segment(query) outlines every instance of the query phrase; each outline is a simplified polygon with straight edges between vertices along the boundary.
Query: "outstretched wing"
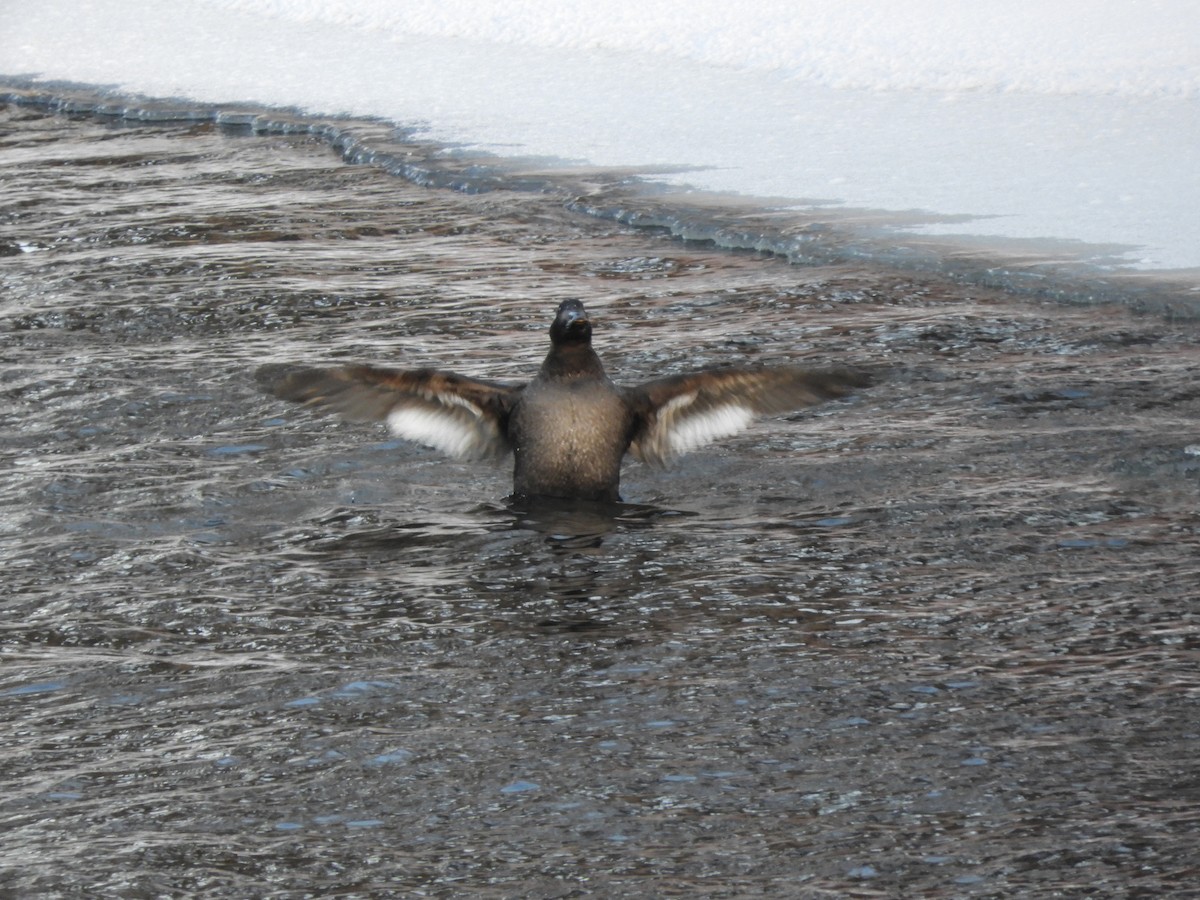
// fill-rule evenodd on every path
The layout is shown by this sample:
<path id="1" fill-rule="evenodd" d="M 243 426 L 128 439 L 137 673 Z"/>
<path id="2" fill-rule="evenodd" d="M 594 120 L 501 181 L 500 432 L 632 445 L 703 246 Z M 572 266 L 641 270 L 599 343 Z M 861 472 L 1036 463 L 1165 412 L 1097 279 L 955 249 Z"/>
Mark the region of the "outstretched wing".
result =
<path id="1" fill-rule="evenodd" d="M 626 390 L 626 396 L 638 414 L 638 423 L 629 452 L 644 462 L 661 465 L 673 458 L 719 438 L 731 435 L 747 427 L 756 416 L 783 413 L 842 396 L 871 382 L 865 373 L 849 370 L 817 371 L 791 366 L 755 369 L 735 368 L 709 370 L 657 379 Z"/>
<path id="2" fill-rule="evenodd" d="M 258 368 L 256 378 L 263 389 L 279 398 L 335 412 L 352 421 L 384 421 L 395 435 L 424 444 L 459 459 L 478 459 L 502 455 L 510 449 L 506 433 L 508 414 L 523 387 L 490 382 L 430 369 L 398 370 L 359 365 L 330 368 L 317 368 L 273 364 Z"/>

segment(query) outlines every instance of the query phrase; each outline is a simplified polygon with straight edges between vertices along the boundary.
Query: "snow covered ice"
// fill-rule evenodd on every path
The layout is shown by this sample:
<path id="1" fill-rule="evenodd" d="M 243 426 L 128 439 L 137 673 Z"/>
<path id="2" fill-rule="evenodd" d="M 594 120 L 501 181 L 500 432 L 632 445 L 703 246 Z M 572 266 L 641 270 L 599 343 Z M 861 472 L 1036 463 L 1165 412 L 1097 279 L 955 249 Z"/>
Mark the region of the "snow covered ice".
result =
<path id="1" fill-rule="evenodd" d="M 1200 7 L 1186 0 L 1130 5 L 1061 0 L 1034 5 L 1014 0 L 969 4 L 922 0 L 901 4 L 815 0 L 759 3 L 749 9 L 711 0 L 561 4 L 542 0 L 517 4 L 488 0 L 420 0 L 399 4 L 375 0 L 184 0 L 167 5 L 112 0 L 8 3 L 0 46 L 0 75 L 103 85 L 150 96 L 297 107 L 313 113 L 373 116 L 422 129 L 422 137 L 506 156 L 540 157 L 649 171 L 672 166 L 678 173 L 661 177 L 706 191 L 739 193 L 805 208 L 915 211 L 903 226 L 912 233 L 1053 241 L 1054 252 L 1110 266 L 1155 270 L 1200 268 Z"/>

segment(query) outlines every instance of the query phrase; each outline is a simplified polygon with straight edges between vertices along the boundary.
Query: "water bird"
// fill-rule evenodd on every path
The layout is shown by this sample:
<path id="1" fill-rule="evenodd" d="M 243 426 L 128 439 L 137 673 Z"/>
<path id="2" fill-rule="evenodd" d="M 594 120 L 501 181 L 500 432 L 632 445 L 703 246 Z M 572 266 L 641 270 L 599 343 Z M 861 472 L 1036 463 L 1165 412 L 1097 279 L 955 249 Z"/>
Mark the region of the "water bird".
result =
<path id="1" fill-rule="evenodd" d="M 660 466 L 686 452 L 744 429 L 758 415 L 784 413 L 844 395 L 871 382 L 867 373 L 850 369 L 813 370 L 795 366 L 713 368 L 663 377 L 627 388 L 613 384 L 592 347 L 592 322 L 580 301 L 571 298 L 560 303 L 550 329 L 551 347 L 537 375 L 528 383 L 514 384 L 478 379 L 430 368 L 406 370 L 359 364 L 325 368 L 271 363 L 257 369 L 256 378 L 265 391 L 279 398 L 334 412 L 351 421 L 384 421 L 395 435 L 426 445 L 459 459 L 500 458 L 511 451 L 514 458 L 513 501 L 549 498 L 619 502 L 620 467 L 627 452 L 644 463 Z"/>

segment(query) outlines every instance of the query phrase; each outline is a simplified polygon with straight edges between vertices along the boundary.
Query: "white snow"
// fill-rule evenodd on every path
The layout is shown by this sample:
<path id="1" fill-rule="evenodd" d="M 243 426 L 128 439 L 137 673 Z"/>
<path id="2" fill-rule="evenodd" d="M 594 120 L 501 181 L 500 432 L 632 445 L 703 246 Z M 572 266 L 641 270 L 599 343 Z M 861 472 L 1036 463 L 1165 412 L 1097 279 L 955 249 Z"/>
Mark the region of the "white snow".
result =
<path id="1" fill-rule="evenodd" d="M 697 166 L 675 180 L 701 188 L 812 203 L 973 217 L 967 221 L 923 226 L 922 231 L 1088 242 L 1096 256 L 1119 249 L 1121 263 L 1141 268 L 1200 268 L 1200 2 L 1169 0 L 1100 4 L 1090 0 L 776 0 L 736 5 L 724 0 L 611 0 L 586 4 L 541 0 L 178 0 L 162 4 L 130 0 L 7 0 L 0 37 L 0 74 L 116 86 L 123 91 L 217 102 L 255 102 L 423 124 L 426 137 L 514 156 L 546 156 L 608 166 Z"/>

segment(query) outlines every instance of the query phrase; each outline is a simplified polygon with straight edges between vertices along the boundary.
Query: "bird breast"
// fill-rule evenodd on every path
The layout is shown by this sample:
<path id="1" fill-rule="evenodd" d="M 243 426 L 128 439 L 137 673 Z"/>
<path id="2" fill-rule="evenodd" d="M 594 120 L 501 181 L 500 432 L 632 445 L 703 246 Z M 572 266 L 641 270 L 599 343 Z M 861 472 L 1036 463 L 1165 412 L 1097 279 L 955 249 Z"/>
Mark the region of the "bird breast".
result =
<path id="1" fill-rule="evenodd" d="M 632 412 L 609 380 L 583 380 L 553 380 L 529 385 L 510 422 L 509 435 L 515 454 L 515 486 L 518 493 L 543 494 L 554 496 L 607 496 L 615 493 L 622 459 L 628 445 Z"/>

